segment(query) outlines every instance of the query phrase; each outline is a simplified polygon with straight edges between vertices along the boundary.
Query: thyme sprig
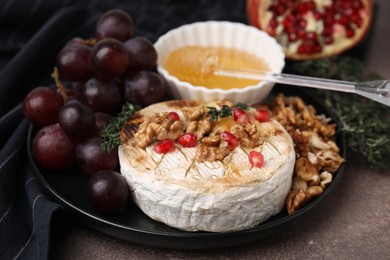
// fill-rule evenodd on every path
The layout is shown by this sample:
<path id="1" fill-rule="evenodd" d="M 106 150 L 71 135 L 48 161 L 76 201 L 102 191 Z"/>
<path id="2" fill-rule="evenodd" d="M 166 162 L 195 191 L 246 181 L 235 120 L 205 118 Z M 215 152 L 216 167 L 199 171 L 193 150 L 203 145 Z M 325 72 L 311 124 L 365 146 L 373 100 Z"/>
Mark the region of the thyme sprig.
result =
<path id="1" fill-rule="evenodd" d="M 346 93 L 322 90 L 309 90 L 322 100 L 327 108 L 333 111 L 340 121 L 341 125 L 339 131 L 344 134 L 350 150 L 361 154 L 366 158 L 370 165 L 380 168 L 390 168 L 390 109 L 381 104 L 357 95 Z M 337 56 L 337 57 L 293 63 L 291 67 L 294 73 L 311 76 L 351 81 L 373 80 L 382 78 L 378 75 L 367 72 L 363 62 L 359 59 L 347 56 Z"/>
<path id="2" fill-rule="evenodd" d="M 100 146 L 103 151 L 109 152 L 113 150 L 121 144 L 120 137 L 120 130 L 124 124 L 128 121 L 131 116 L 142 108 L 138 106 L 127 102 L 123 106 L 121 111 L 114 120 L 107 125 L 104 130 L 100 132 L 101 140 Z"/>
<path id="3" fill-rule="evenodd" d="M 244 103 L 239 102 L 234 106 L 243 110 L 247 110 L 248 109 L 248 105 Z"/>
<path id="4" fill-rule="evenodd" d="M 206 107 L 209 109 L 208 113 L 210 116 L 209 121 L 212 122 L 216 121 L 220 118 L 222 118 L 227 117 L 232 115 L 232 111 L 230 107 L 226 105 L 223 105 L 220 110 L 214 107 Z"/>

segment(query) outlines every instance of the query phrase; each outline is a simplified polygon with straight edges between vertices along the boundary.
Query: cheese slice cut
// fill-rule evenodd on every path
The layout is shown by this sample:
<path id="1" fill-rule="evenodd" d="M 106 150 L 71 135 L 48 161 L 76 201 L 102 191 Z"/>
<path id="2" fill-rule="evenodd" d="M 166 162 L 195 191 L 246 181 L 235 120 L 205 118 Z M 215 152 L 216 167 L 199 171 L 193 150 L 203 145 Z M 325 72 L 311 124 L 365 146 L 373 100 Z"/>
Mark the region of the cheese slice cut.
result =
<path id="1" fill-rule="evenodd" d="M 247 229 L 254 227 L 282 210 L 286 196 L 291 187 L 292 177 L 295 160 L 295 154 L 292 139 L 280 123 L 274 120 L 263 123 L 255 122 L 256 127 L 260 134 L 261 141 L 259 146 L 249 148 L 239 145 L 222 160 L 206 161 L 197 162 L 196 157 L 199 146 L 185 148 L 176 143 L 174 151 L 163 154 L 157 153 L 154 148 L 155 141 L 144 147 L 137 146 L 134 141 L 135 134 L 147 117 L 157 113 L 174 111 L 179 114 L 180 118 L 184 125 L 188 124 L 183 108 L 197 108 L 201 106 L 220 106 L 222 103 L 205 104 L 195 101 L 177 100 L 155 104 L 141 110 L 134 115 L 123 129 L 121 133 L 122 144 L 119 148 L 119 156 L 122 175 L 126 178 L 136 203 L 144 213 L 153 219 L 182 230 L 193 231 L 227 232 Z M 248 153 L 253 150 L 263 153 L 265 163 L 263 167 L 252 167 L 248 159 Z M 213 127 L 222 127 L 220 123 L 213 123 Z M 227 124 L 227 130 L 232 126 Z"/>

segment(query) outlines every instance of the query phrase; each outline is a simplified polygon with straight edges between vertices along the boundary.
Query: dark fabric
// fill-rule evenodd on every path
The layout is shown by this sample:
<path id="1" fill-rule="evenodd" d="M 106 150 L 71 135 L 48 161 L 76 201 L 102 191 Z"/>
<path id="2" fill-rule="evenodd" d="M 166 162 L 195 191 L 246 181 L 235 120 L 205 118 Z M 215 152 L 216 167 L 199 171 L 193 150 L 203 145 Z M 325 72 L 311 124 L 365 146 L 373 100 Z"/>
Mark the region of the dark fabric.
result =
<path id="1" fill-rule="evenodd" d="M 149 37 L 153 42 L 159 36 L 169 30 L 182 24 L 205 20 L 228 20 L 246 23 L 245 1 L 228 0 L 210 1 L 205 0 L 201 1 L 133 1 L 43 0 L 0 0 L 0 166 L 0 259 L 49 259 L 50 239 L 53 221 L 59 221 L 67 216 L 66 210 L 46 196 L 41 183 L 30 167 L 27 156 L 26 143 L 29 122 L 24 118 L 21 104 L 25 95 L 36 86 L 52 84 L 50 74 L 54 65 L 56 55 L 63 44 L 73 36 L 88 38 L 94 35 L 95 22 L 104 11 L 113 8 L 120 8 L 128 12 L 135 21 L 135 34 Z"/>

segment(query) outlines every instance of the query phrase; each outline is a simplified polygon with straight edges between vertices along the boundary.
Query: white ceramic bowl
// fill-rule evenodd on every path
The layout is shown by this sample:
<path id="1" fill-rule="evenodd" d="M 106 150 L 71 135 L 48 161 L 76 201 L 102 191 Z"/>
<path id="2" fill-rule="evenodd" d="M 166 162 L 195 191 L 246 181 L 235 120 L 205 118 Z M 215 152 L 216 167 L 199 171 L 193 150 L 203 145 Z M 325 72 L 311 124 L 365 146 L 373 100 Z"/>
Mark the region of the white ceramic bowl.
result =
<path id="1" fill-rule="evenodd" d="M 187 82 L 181 81 L 177 77 L 170 75 L 168 71 L 162 66 L 171 52 L 178 48 L 190 45 L 205 46 L 218 46 L 222 47 L 233 48 L 251 53 L 262 59 L 269 67 L 271 72 L 280 73 L 285 65 L 285 56 L 281 47 L 274 38 L 254 27 L 245 24 L 222 21 L 207 21 L 205 22 L 198 22 L 181 26 L 168 32 L 159 38 L 154 45 L 158 54 L 158 72 L 165 78 L 168 83 L 168 90 L 171 96 L 176 99 L 180 99 L 199 100 L 207 102 L 225 98 L 235 101 L 249 104 L 256 102 L 260 102 L 265 99 L 273 87 L 274 83 L 265 81 L 258 82 L 259 84 L 242 88 L 233 88 L 228 90 L 207 88 L 202 86 L 194 86 Z"/>

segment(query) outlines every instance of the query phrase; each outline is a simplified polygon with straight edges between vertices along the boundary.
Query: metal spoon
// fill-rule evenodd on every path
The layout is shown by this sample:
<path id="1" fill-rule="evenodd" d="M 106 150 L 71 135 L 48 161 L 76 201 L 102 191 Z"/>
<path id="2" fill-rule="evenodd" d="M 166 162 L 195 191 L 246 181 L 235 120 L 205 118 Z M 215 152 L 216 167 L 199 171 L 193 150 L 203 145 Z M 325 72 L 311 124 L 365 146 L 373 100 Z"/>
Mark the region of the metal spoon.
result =
<path id="1" fill-rule="evenodd" d="M 276 83 L 294 85 L 308 87 L 331 90 L 353 93 L 355 93 L 388 106 L 390 106 L 390 80 L 381 80 L 362 82 L 354 82 L 337 80 L 333 80 L 313 77 L 303 76 L 281 73 L 273 73 L 255 70 L 241 69 L 235 69 L 223 67 L 214 67 L 212 72 L 216 75 L 235 77 L 259 80 L 271 81 Z"/>

